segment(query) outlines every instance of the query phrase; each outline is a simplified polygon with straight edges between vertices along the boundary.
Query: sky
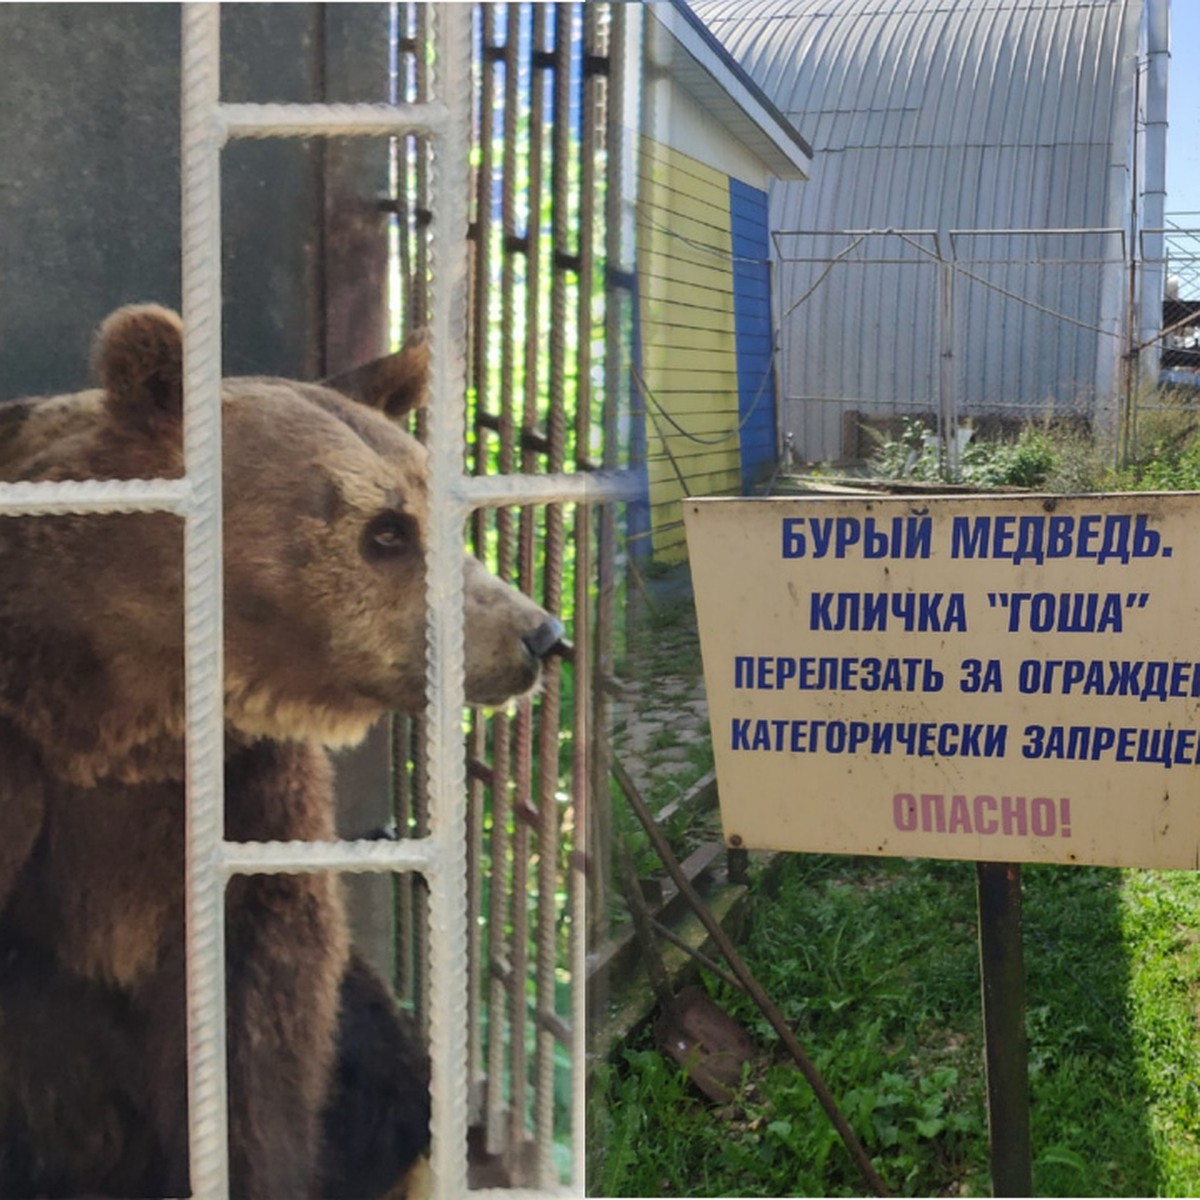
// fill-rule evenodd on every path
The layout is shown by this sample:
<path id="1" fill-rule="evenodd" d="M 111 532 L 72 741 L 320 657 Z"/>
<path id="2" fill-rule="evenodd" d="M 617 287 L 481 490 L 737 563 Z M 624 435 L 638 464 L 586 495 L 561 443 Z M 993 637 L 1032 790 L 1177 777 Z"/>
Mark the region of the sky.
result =
<path id="1" fill-rule="evenodd" d="M 1168 215 L 1186 212 L 1200 214 L 1200 73 L 1196 69 L 1196 51 L 1200 49 L 1200 0 L 1171 0 L 1171 56 L 1168 84 L 1168 122 L 1166 211 Z M 1200 216 L 1186 225 L 1200 225 Z"/>

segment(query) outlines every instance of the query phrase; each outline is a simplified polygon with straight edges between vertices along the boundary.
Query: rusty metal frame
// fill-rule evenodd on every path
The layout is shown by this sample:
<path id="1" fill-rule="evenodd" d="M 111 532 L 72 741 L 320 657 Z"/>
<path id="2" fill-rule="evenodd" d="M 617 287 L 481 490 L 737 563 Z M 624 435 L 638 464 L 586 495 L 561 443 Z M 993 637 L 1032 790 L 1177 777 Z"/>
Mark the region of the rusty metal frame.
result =
<path id="1" fill-rule="evenodd" d="M 468 736 L 468 1006 L 469 1119 L 475 1148 L 490 1176 L 512 1186 L 551 1189 L 583 1182 L 584 992 L 591 790 L 606 769 L 607 705 L 601 681 L 612 654 L 616 529 L 611 498 L 623 489 L 588 485 L 616 475 L 622 465 L 614 403 L 607 386 L 615 377 L 622 328 L 601 301 L 614 183 L 605 144 L 612 138 L 610 28 L 622 20 L 619 4 L 510 4 L 474 5 L 475 104 L 470 259 L 467 471 L 481 489 L 502 488 L 512 502 L 474 511 L 468 534 L 491 567 L 557 614 L 570 616 L 573 652 L 565 664 L 550 664 L 537 700 L 519 702 L 507 713 L 473 717 Z M 407 242 L 400 255 L 412 290 L 404 307 L 410 324 L 423 310 L 421 203 L 429 161 L 415 142 L 401 156 L 396 208 L 415 197 L 400 219 Z M 419 3 L 399 5 L 400 99 L 420 98 L 424 39 Z M 401 823 L 419 824 L 421 786 L 406 731 L 396 754 Z M 536 486 L 543 477 L 588 479 L 578 503 L 563 503 Z M 565 1051 L 572 1073 L 570 1129 L 555 1102 L 555 1082 Z M 422 925 L 402 880 L 399 927 L 404 940 Z M 560 1150 L 569 1139 L 571 1167 L 565 1170 Z M 418 966 L 403 979 L 413 997 Z M 400 958 L 418 963 L 410 944 Z"/>

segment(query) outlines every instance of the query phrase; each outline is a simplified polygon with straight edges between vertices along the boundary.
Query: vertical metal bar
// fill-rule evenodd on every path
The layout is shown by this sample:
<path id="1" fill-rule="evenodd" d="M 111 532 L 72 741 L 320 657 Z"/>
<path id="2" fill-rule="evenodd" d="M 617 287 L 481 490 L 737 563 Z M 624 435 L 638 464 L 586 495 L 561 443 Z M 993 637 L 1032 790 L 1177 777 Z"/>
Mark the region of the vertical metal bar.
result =
<path id="1" fill-rule="evenodd" d="M 404 201 L 409 194 L 410 138 L 405 135 L 394 139 L 392 147 L 394 180 L 395 184 L 392 199 L 396 202 L 395 223 L 397 242 L 400 294 L 400 304 L 392 303 L 393 311 L 400 309 L 400 336 L 413 329 L 412 295 L 412 258 L 411 215 Z M 411 4 L 401 2 L 396 5 L 395 13 L 397 45 L 393 102 L 408 102 L 411 98 L 410 80 L 412 61 Z M 396 723 L 393 721 L 393 737 L 396 733 Z"/>
<path id="2" fill-rule="evenodd" d="M 416 136 L 412 141 L 413 148 L 416 209 L 414 216 L 414 263 L 411 320 L 417 325 L 423 325 L 428 317 L 429 297 L 430 248 L 426 218 L 430 208 L 430 152 L 428 139 Z M 417 2 L 414 6 L 414 32 L 416 50 L 413 61 L 413 75 L 414 97 L 417 102 L 424 102 L 430 99 L 428 49 L 430 44 L 431 6 Z M 463 97 L 442 96 L 448 103 L 461 102 Z"/>
<path id="3" fill-rule="evenodd" d="M 428 222 L 433 191 L 431 149 L 428 138 L 413 138 L 413 173 L 416 201 L 413 216 L 413 260 L 411 320 L 418 327 L 431 320 L 430 280 L 433 254 L 431 243 L 434 231 Z M 414 757 L 413 794 L 418 833 L 424 835 L 431 830 L 432 792 L 430 770 L 430 734 L 427 715 L 410 717 Z M 424 986 L 419 991 L 423 1027 L 428 1033 L 430 1016 L 430 889 L 422 880 L 414 878 L 411 883 L 413 896 L 415 961 L 418 975 Z M 415 2 L 412 6 L 414 43 L 412 84 L 414 100 L 421 104 L 431 99 L 429 62 L 431 43 L 436 57 L 442 45 L 435 42 L 433 10 L 429 4 Z M 440 92 L 438 97 L 448 104 L 465 104 L 466 90 L 459 92 Z M 427 437 L 428 409 L 420 409 L 415 422 L 419 436 Z M 466 189 L 455 193 L 454 201 L 465 203 Z M 461 148 L 462 163 L 455 165 L 466 171 L 466 147 Z M 444 143 L 439 146 L 439 154 L 449 150 Z M 465 230 L 454 232 L 456 237 L 464 235 Z M 452 214 L 445 213 L 447 225 Z M 435 391 L 434 395 L 441 398 L 443 393 Z M 469 13 L 461 14 L 469 21 Z"/>
<path id="4" fill-rule="evenodd" d="M 503 1151 L 505 1035 L 509 1025 L 508 990 L 498 966 L 507 961 L 505 916 L 511 902 L 508 885 L 511 838 L 508 774 L 509 757 L 509 722 L 502 715 L 492 719 L 492 835 L 488 845 L 491 861 L 488 891 L 487 962 L 484 983 L 487 993 L 487 1069 L 485 1085 L 485 1124 L 487 1153 L 497 1154 Z M 487 474 L 490 442 L 478 418 L 493 409 L 491 336 L 492 324 L 493 242 L 497 237 L 492 190 L 496 161 L 496 110 L 498 45 L 496 27 L 496 5 L 481 5 L 482 39 L 480 54 L 479 187 L 476 191 L 475 234 L 475 399 L 476 427 L 475 474 Z M 480 554 L 485 550 L 487 521 L 482 511 L 474 533 Z M 479 746 L 486 745 L 486 720 L 478 718 Z M 503 210 L 499 238 L 504 241 Z M 502 355 L 506 333 L 502 322 Z"/>
<path id="5" fill-rule="evenodd" d="M 412 948 L 413 952 L 414 998 L 421 1029 L 428 1037 L 430 1010 L 429 983 L 430 979 L 429 888 L 426 880 L 418 876 L 410 876 L 407 881 L 410 889 L 413 920 Z M 427 723 L 423 717 L 412 717 L 407 720 L 412 759 L 411 787 L 416 836 L 425 838 L 431 831 L 431 801 Z"/>
<path id="6" fill-rule="evenodd" d="M 432 219 L 431 385 L 435 400 L 428 418 L 430 469 L 428 569 L 428 671 L 432 686 L 427 710 L 432 836 L 437 847 L 437 868 L 429 875 L 430 980 L 436 1001 L 430 1012 L 433 1111 L 431 1164 L 438 1193 L 445 1197 L 466 1195 L 467 1082 L 462 1069 L 466 1061 L 466 858 L 464 834 L 466 785 L 461 728 L 464 694 L 462 531 L 465 514 L 456 496 L 465 438 L 463 392 L 465 380 L 464 328 L 467 274 L 466 255 L 470 71 L 470 6 L 441 5 L 434 11 L 437 95 L 450 107 L 452 115 L 431 166 L 430 190 L 439 197 Z"/>
<path id="7" fill-rule="evenodd" d="M 571 1115 L 571 1142 L 574 1180 L 581 1184 L 585 1177 L 586 1038 L 587 882 L 590 765 L 593 733 L 593 591 L 594 573 L 593 512 L 581 504 L 574 511 L 574 639 L 576 650 L 573 673 L 572 852 L 566 869 L 570 934 L 572 1106 Z M 593 302 L 596 286 L 595 206 L 599 144 L 598 109 L 601 79 L 592 68 L 603 52 L 602 20 L 608 18 L 607 6 L 585 5 L 579 160 L 579 217 L 578 230 L 579 285 L 576 319 L 577 332 L 575 457 L 578 468 L 585 467 L 590 458 L 593 424 L 592 369 Z"/>
<path id="8" fill-rule="evenodd" d="M 517 1148 L 526 1140 L 526 1114 L 528 1090 L 526 1038 L 528 1029 L 526 991 L 529 957 L 529 908 L 530 817 L 533 773 L 533 733 L 532 704 L 526 700 L 519 703 L 514 735 L 514 779 L 515 799 L 511 907 L 512 928 L 510 958 L 506 980 L 510 1009 L 510 1030 L 509 1067 L 511 1082 L 508 1143 Z"/>
<path id="9" fill-rule="evenodd" d="M 480 81 L 472 136 L 477 157 L 473 191 L 474 203 L 471 221 L 471 319 L 468 330 L 468 372 L 473 385 L 474 405 L 468 417 L 475 430 L 471 468 L 475 475 L 487 472 L 487 435 L 479 417 L 490 410 L 490 325 L 488 309 L 491 269 L 493 144 L 495 65 L 490 49 L 494 36 L 494 10 L 487 4 L 476 6 L 473 15 L 473 53 Z M 471 777 L 469 784 L 468 918 L 470 934 L 468 973 L 468 1067 L 471 1081 L 470 1118 L 473 1125 L 486 1110 L 488 1073 L 484 1067 L 482 1005 L 484 996 L 490 994 L 490 935 L 496 923 L 489 922 L 487 950 L 484 945 L 483 900 L 485 886 L 490 887 L 496 875 L 494 857 L 489 866 L 485 861 L 485 812 L 487 796 L 492 795 L 492 816 L 495 821 L 497 797 L 506 787 L 493 766 L 491 785 Z M 487 754 L 488 732 L 493 722 L 477 710 L 471 715 L 468 745 L 472 759 L 482 762 Z M 472 549 L 486 561 L 489 514 L 482 508 L 472 513 Z M 492 1024 L 490 1004 L 487 1028 L 493 1032 L 501 1027 Z M 506 724 L 501 716 L 494 723 L 497 730 Z M 474 44 L 475 28 L 480 39 Z"/>
<path id="10" fill-rule="evenodd" d="M 609 5 L 608 72 L 606 96 L 605 247 L 604 390 L 601 415 L 602 464 L 606 470 L 621 467 L 619 421 L 623 382 L 629 376 L 624 354 L 629 304 L 625 289 L 616 283 L 627 264 L 624 252 L 623 182 L 625 171 L 624 91 L 626 83 L 626 13 L 623 4 Z M 594 738 L 590 779 L 588 908 L 589 942 L 597 945 L 607 936 L 608 886 L 612 870 L 610 851 L 613 842 L 608 735 L 611 728 L 612 703 L 605 683 L 616 671 L 612 659 L 616 633 L 616 570 L 617 522 L 615 505 L 605 504 L 599 507 L 597 552 L 596 666 L 593 687 Z M 589 1010 L 597 1016 L 603 1012 L 607 997 L 588 986 Z"/>
<path id="11" fill-rule="evenodd" d="M 195 1195 L 218 1200 L 228 1194 L 224 893 L 222 869 L 224 725 L 221 500 L 221 272 L 219 79 L 220 13 L 218 5 L 191 3 L 184 7 L 182 35 L 182 284 L 185 331 L 184 364 L 184 442 L 187 478 L 194 495 L 185 520 L 184 599 L 187 745 L 186 917 L 189 1140 L 190 1181 Z"/>
<path id="12" fill-rule="evenodd" d="M 546 231 L 543 220 L 545 188 L 547 123 L 546 84 L 554 69 L 547 50 L 548 19 L 554 10 L 553 5 L 533 5 L 529 54 L 528 136 L 524 147 L 526 186 L 523 248 L 525 273 L 524 308 L 525 336 L 522 387 L 520 470 L 531 475 L 545 469 L 544 456 L 530 438 L 539 428 L 543 395 L 547 386 L 543 371 L 545 353 L 543 307 L 546 295 L 543 247 Z M 528 909 L 523 907 L 519 934 L 518 971 L 514 971 L 513 1000 L 516 1028 L 513 1041 L 520 1040 L 520 1104 L 514 1091 L 513 1130 L 519 1124 L 521 1141 L 527 1140 L 528 1059 L 526 1054 L 528 1019 L 526 992 L 531 947 Z M 532 855 L 534 709 L 527 704 L 518 713 L 518 738 L 524 757 L 520 764 L 520 792 L 526 802 L 525 817 L 517 830 L 516 853 L 521 863 L 521 886 L 513 885 L 517 898 L 528 894 L 528 874 L 525 863 Z M 538 511 L 535 507 L 522 507 L 518 519 L 518 585 L 531 595 L 537 595 L 539 566 L 537 548 L 542 536 Z"/>
<path id="13" fill-rule="evenodd" d="M 1018 864 L 979 862 L 977 867 L 980 949 L 992 1179 L 994 1196 L 1029 1196 L 1033 1194 L 1029 1124 L 1028 1058 L 1025 1019 L 1025 982 L 1021 922 L 1021 878 Z"/>
<path id="14" fill-rule="evenodd" d="M 480 194 L 481 207 L 486 204 L 487 218 L 480 214 L 481 235 L 487 229 L 489 252 L 498 241 L 500 264 L 499 388 L 497 398 L 498 469 L 503 473 L 512 472 L 515 463 L 514 404 L 516 349 L 516 271 L 513 259 L 516 228 L 517 133 L 520 113 L 519 7 L 485 5 L 487 67 L 494 91 L 495 61 L 503 61 L 500 225 L 495 231 L 491 172 Z M 509 719 L 499 715 L 493 719 L 493 751 L 491 915 L 489 930 L 489 1045 L 486 1114 L 486 1138 L 488 1153 L 501 1154 L 512 1140 L 504 1118 L 506 1101 L 504 1085 L 508 1055 L 505 1034 L 512 1028 L 513 1012 L 524 992 L 512 979 L 512 955 L 506 918 L 522 894 L 510 889 L 514 840 L 509 785 L 511 766 L 511 729 Z M 494 515 L 497 543 L 497 569 L 502 578 L 512 579 L 514 567 L 512 512 L 503 509 Z M 489 269 L 480 316 L 486 328 L 490 323 L 489 299 L 495 280 Z M 494 121 L 482 131 L 489 163 L 493 160 Z M 504 12 L 503 42 L 499 43 L 495 20 L 496 11 Z M 483 474 L 491 468 L 485 455 L 476 468 Z M 490 376 L 493 366 L 490 357 L 480 368 Z"/>
<path id="15" fill-rule="evenodd" d="M 561 710 L 561 673 L 557 662 L 547 671 L 543 689 L 539 729 L 540 778 L 538 844 L 538 918 L 536 992 L 539 1018 L 536 1043 L 534 1132 L 537 1149 L 538 1184 L 548 1188 L 556 1182 L 553 1154 L 555 1033 L 552 1018 L 556 1009 L 557 915 L 555 908 L 558 849 L 557 759 Z M 575 5 L 561 2 L 554 5 L 553 96 L 551 180 L 553 274 L 551 278 L 551 301 L 547 471 L 561 472 L 566 458 L 566 382 L 570 311 L 566 262 L 570 260 L 570 115 L 572 36 L 576 20 Z M 544 577 L 542 605 L 555 616 L 561 615 L 565 529 L 563 505 L 549 504 L 544 517 Z"/>
<path id="16" fill-rule="evenodd" d="M 953 247 L 948 235 L 944 232 L 938 234 L 940 321 L 939 392 L 943 461 L 949 479 L 957 481 L 959 474 L 959 461 L 957 431 L 958 418 L 954 376 L 955 372 L 955 312 Z"/>
<path id="17" fill-rule="evenodd" d="M 421 1028 L 427 1032 L 427 1007 L 424 1003 L 421 973 L 419 967 L 420 947 L 426 939 L 418 936 L 418 889 L 421 882 L 410 875 L 394 877 L 397 940 L 395 986 L 398 995 L 415 1005 Z M 414 218 L 409 200 L 413 140 L 405 134 L 394 142 L 396 225 L 402 306 L 401 337 L 426 321 L 424 312 L 418 312 L 414 301 L 415 251 Z M 419 823 L 417 787 L 413 775 L 413 720 L 396 714 L 391 720 L 393 806 L 400 837 L 414 836 Z M 412 3 L 402 2 L 396 6 L 397 46 L 395 102 L 411 102 L 414 97 L 413 79 L 416 41 Z"/>
<path id="18" fill-rule="evenodd" d="M 537 5 L 533 13 L 531 43 L 533 60 L 530 67 L 529 132 L 527 151 L 527 215 L 525 244 L 526 272 L 525 315 L 526 331 L 522 431 L 529 434 L 537 428 L 542 382 L 540 368 L 544 353 L 541 336 L 543 287 L 542 254 L 542 219 L 544 184 L 544 141 L 546 134 L 546 73 L 553 70 L 544 57 L 548 6 Z M 526 588 L 533 587 L 532 567 L 535 512 L 525 509 L 521 515 L 521 558 Z M 521 455 L 522 471 L 535 473 L 539 468 L 539 455 L 526 445 Z"/>

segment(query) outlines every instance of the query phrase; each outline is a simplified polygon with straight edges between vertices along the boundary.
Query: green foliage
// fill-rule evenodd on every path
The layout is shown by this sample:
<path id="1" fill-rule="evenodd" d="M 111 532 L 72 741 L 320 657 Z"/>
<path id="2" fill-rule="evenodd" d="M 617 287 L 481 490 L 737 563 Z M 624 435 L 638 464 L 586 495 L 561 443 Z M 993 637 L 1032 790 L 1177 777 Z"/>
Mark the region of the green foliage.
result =
<path id="1" fill-rule="evenodd" d="M 1117 476 L 1117 486 L 1122 490 L 1200 490 L 1200 419 L 1190 397 L 1164 391 L 1143 404 L 1138 416 L 1129 462 Z"/>
<path id="2" fill-rule="evenodd" d="M 776 886 L 754 903 L 742 951 L 805 1045 L 887 1184 L 903 1195 L 986 1195 L 990 1193 L 973 868 L 971 864 L 793 855 L 783 865 Z M 1034 1194 L 1059 1196 L 1188 1195 L 1200 1193 L 1200 1030 L 1195 1016 L 1200 995 L 1200 940 L 1193 915 L 1200 910 L 1200 881 L 1194 874 L 1028 866 L 1023 871 Z M 750 1068 L 735 1106 L 717 1112 L 690 1090 L 682 1073 L 651 1048 L 647 1039 L 595 1075 L 590 1109 L 589 1190 L 590 1195 L 695 1196 L 863 1195 L 866 1188 L 807 1084 L 782 1053 L 768 1053 Z M 747 998 L 710 979 L 714 997 L 766 1047 L 775 1046 L 770 1029 Z"/>
<path id="3" fill-rule="evenodd" d="M 1007 485 L 1070 494 L 1100 491 L 1200 491 L 1200 412 L 1191 396 L 1155 390 L 1138 397 L 1130 444 L 1123 466 L 1113 467 L 1113 449 L 1077 426 L 1046 421 L 1026 424 L 1014 439 L 974 439 L 962 450 L 958 481 L 983 490 Z M 905 418 L 899 438 L 882 438 L 867 467 L 878 478 L 934 482 L 946 479 L 938 442 L 921 419 Z"/>
<path id="4" fill-rule="evenodd" d="M 1011 440 L 972 439 L 961 451 L 957 481 L 983 489 L 1005 486 L 1036 488 L 1045 486 L 1055 472 L 1059 456 L 1054 437 L 1046 428 L 1030 424 Z M 900 439 L 884 439 L 868 465 L 877 477 L 932 482 L 947 479 L 941 457 L 940 444 L 921 421 L 906 417 Z"/>

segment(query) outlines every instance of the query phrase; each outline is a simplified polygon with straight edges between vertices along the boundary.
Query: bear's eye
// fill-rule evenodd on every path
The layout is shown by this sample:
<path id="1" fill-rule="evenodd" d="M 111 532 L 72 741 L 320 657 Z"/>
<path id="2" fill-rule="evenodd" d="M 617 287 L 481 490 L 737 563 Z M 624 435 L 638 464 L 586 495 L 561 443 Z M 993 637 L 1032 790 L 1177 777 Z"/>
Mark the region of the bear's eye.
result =
<path id="1" fill-rule="evenodd" d="M 362 540 L 362 552 L 367 559 L 374 561 L 398 557 L 408 552 L 417 544 L 418 531 L 416 521 L 411 515 L 394 511 L 387 511 L 374 516 L 365 527 Z"/>

